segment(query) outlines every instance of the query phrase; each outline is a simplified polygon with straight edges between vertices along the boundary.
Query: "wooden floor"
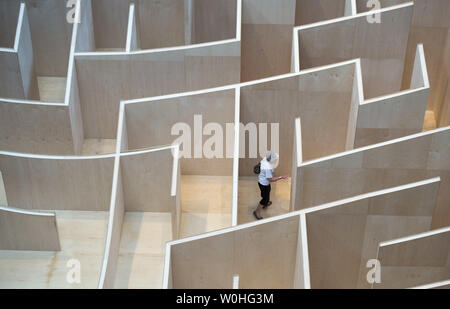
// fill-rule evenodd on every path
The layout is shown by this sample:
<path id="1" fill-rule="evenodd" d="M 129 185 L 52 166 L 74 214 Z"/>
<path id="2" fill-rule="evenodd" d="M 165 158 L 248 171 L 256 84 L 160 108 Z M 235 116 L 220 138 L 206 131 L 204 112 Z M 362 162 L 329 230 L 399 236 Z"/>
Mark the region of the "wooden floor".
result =
<path id="1" fill-rule="evenodd" d="M 172 239 L 171 218 L 171 214 L 167 213 L 144 213 L 126 212 L 123 224 L 119 256 L 115 281 L 115 288 L 151 289 L 153 288 L 157 289 L 162 288 L 165 250 L 165 244 Z"/>
<path id="2" fill-rule="evenodd" d="M 65 94 L 67 78 L 63 77 L 48 77 L 38 76 L 37 79 L 40 98 L 40 101 L 46 102 L 57 103 L 63 103 L 65 99 Z"/>
<path id="3" fill-rule="evenodd" d="M 181 202 L 182 212 L 179 237 L 182 238 L 225 228 L 230 227 L 232 223 L 232 176 L 181 176 Z"/>
<path id="4" fill-rule="evenodd" d="M 97 288 L 103 256 L 106 236 L 107 232 L 108 212 L 72 211 L 56 211 L 57 223 L 61 246 L 60 252 L 10 251 L 0 251 L 0 288 Z M 71 259 L 79 259 L 81 266 L 81 284 L 69 284 L 66 279 L 69 269 L 67 262 Z"/>
<path id="5" fill-rule="evenodd" d="M 261 199 L 260 192 L 256 177 L 242 177 L 239 179 L 238 200 L 238 224 L 242 224 L 255 221 L 253 214 Z M 271 184 L 271 200 L 273 204 L 261 213 L 263 218 L 267 218 L 287 213 L 289 212 L 290 201 L 291 179 Z"/>
<path id="6" fill-rule="evenodd" d="M 0 171 L 0 205 L 3 206 L 8 206 L 7 203 L 7 199 L 4 184 L 2 174 Z"/>

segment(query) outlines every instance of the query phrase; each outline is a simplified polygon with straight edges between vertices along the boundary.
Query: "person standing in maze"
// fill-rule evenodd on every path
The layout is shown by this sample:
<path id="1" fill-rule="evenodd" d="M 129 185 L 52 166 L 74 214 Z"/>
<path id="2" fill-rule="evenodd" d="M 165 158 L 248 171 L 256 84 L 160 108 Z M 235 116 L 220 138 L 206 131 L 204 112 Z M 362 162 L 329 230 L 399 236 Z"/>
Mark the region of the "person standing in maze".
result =
<path id="1" fill-rule="evenodd" d="M 260 163 L 260 169 L 258 177 L 258 185 L 260 189 L 261 195 L 261 200 L 257 208 L 253 213 L 254 217 L 258 220 L 264 219 L 261 215 L 261 210 L 268 207 L 273 204 L 270 200 L 271 183 L 272 183 L 289 178 L 286 176 L 273 177 L 274 167 L 278 165 L 279 155 L 271 151 L 270 150 Z"/>

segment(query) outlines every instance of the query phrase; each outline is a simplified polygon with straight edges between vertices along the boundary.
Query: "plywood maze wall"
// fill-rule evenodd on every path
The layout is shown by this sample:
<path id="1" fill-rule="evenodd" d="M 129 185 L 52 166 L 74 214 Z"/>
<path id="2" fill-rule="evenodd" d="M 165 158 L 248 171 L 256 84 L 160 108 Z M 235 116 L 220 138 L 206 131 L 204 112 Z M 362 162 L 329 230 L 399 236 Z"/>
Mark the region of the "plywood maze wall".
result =
<path id="1" fill-rule="evenodd" d="M 4 0 L 0 2 L 0 288 L 283 288 L 294 289 L 329 288 L 449 288 L 450 274 L 450 0 L 379 1 L 377 8 L 364 0 L 34 0 Z M 270 148 L 281 154 L 275 175 L 288 175 L 287 181 L 271 185 L 273 205 L 259 222 L 251 216 L 260 198 L 253 167 Z M 213 143 L 216 155 L 209 156 L 200 147 Z M 70 278 L 66 272 L 79 265 L 82 272 Z M 374 264 L 379 278 L 366 276 Z M 189 130 L 188 142 L 176 137 Z"/>

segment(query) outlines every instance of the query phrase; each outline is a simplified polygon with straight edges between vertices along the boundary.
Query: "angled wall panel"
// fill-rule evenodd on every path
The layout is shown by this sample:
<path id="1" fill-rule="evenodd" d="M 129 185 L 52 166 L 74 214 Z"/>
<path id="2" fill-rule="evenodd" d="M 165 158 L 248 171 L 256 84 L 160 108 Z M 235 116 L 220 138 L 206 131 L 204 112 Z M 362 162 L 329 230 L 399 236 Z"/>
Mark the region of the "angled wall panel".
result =
<path id="1" fill-rule="evenodd" d="M 388 288 L 392 289 L 405 288 L 409 288 L 421 285 L 429 284 L 450 279 L 450 227 L 442 229 L 385 242 L 380 244 L 378 250 L 378 257 L 381 267 L 381 282 L 373 285 L 374 288 Z"/>
<path id="2" fill-rule="evenodd" d="M 65 97 L 54 103 L 49 103 L 41 101 L 18 99 L 25 96 L 16 96 L 12 99 L 0 99 L 1 120 L 0 143 L 2 150 L 16 152 L 40 154 L 67 155 L 80 154 L 84 138 L 82 124 L 80 117 L 76 71 L 72 69 L 69 73 L 68 80 L 65 86 Z M 37 93 L 36 77 L 34 73 L 35 62 L 33 58 L 33 49 L 30 45 L 32 40 L 26 30 L 26 10 L 18 21 L 22 21 L 21 32 L 17 42 L 19 63 L 26 64 L 25 68 L 21 67 L 20 72 L 27 72 L 29 79 L 20 81 L 24 90 L 27 86 L 29 93 Z M 84 4 L 90 2 L 82 1 L 82 8 L 87 8 Z M 11 78 L 14 74 L 4 74 Z M 79 39 L 87 39 L 81 35 Z M 73 27 L 75 32 L 77 27 Z M 69 65 L 69 69 L 74 67 Z M 37 97 L 32 94 L 32 98 Z"/>
<path id="3" fill-rule="evenodd" d="M 237 0 L 217 0 L 213 1 L 207 0 L 189 0 L 193 2 L 193 12 L 192 39 L 191 43 L 195 44 L 232 39 L 236 37 L 237 9 Z"/>
<path id="4" fill-rule="evenodd" d="M 423 125 L 423 120 L 425 115 L 426 103 L 428 101 L 429 89 L 419 89 L 418 91 L 403 93 L 399 93 L 393 96 L 379 98 L 375 101 L 371 101 L 365 102 L 359 107 L 358 124 L 355 144 L 355 148 L 376 144 L 405 136 L 421 132 Z"/>
<path id="5" fill-rule="evenodd" d="M 444 54 L 442 65 L 442 69 L 440 83 L 441 94 L 443 99 L 440 109 L 440 115 L 438 115 L 438 126 L 446 126 L 450 125 L 450 29 L 447 36 L 446 47 Z"/>
<path id="6" fill-rule="evenodd" d="M 364 100 L 360 105 L 357 120 L 357 124 L 355 148 L 370 145 L 421 132 L 423 128 L 424 118 L 430 90 L 430 87 L 423 45 L 419 44 L 417 48 L 416 53 L 413 78 L 411 80 L 410 89 L 393 94 L 368 100 Z"/>
<path id="7" fill-rule="evenodd" d="M 150 49 L 185 45 L 185 3 L 188 1 L 170 0 L 163 1 L 153 0 L 140 0 L 136 2 L 138 15 L 137 17 L 140 36 L 141 48 L 144 49 Z M 131 1 L 123 1 L 127 2 Z"/>
<path id="8" fill-rule="evenodd" d="M 54 213 L 33 212 L 12 208 L 0 206 L 0 250 L 16 250 L 39 251 L 60 251 L 60 246 L 56 221 L 56 217 Z"/>
<path id="9" fill-rule="evenodd" d="M 405 68 L 403 79 L 403 88 L 407 88 L 413 71 L 414 63 L 415 46 L 420 43 L 424 45 L 426 59 L 429 67 L 430 83 L 431 87 L 429 100 L 427 110 L 433 112 L 436 122 L 438 126 L 445 126 L 450 124 L 447 117 L 441 120 L 441 112 L 445 113 L 444 109 L 448 112 L 449 101 L 448 88 L 450 72 L 448 62 L 449 56 L 448 39 L 450 35 L 450 2 L 445 0 L 414 0 L 414 12 L 412 20 L 411 29 L 406 57 Z"/>
<path id="10" fill-rule="evenodd" d="M 135 51 L 139 49 L 140 49 L 140 38 L 137 25 L 138 27 L 136 16 L 136 7 L 134 3 L 132 3 L 129 8 L 129 12 L 127 29 L 126 50 L 128 52 Z"/>
<path id="11" fill-rule="evenodd" d="M 67 6 L 67 1 L 62 1 L 44 0 L 40 1 L 32 0 L 25 0 L 29 19 L 35 59 L 35 70 L 37 76 L 55 76 L 62 77 L 67 75 L 67 71 L 70 52 L 72 29 L 74 24 L 68 22 L 66 18 L 70 9 Z"/>
<path id="12" fill-rule="evenodd" d="M 271 144 L 271 140 L 276 134 L 272 134 L 271 129 L 272 124 L 279 125 L 279 152 L 281 159 L 277 171 L 283 174 L 291 174 L 292 150 L 295 118 L 301 117 L 302 133 L 303 161 L 309 160 L 334 153 L 345 151 L 346 147 L 348 123 L 349 123 L 354 82 L 355 63 L 352 62 L 314 71 L 253 83 L 241 87 L 240 120 L 243 125 L 254 124 L 267 124 L 267 150 L 276 146 Z M 246 157 L 240 159 L 240 176 L 251 176 L 254 165 L 265 155 L 266 149 L 260 150 L 261 142 L 259 141 L 257 157 L 249 153 L 249 137 L 245 137 L 241 130 L 240 150 L 242 158 L 245 152 Z"/>
<path id="13" fill-rule="evenodd" d="M 242 72 L 241 77 L 242 81 L 255 80 L 271 76 L 289 73 L 291 65 L 292 32 L 295 22 L 296 0 L 243 0 L 242 5 Z"/>
<path id="14" fill-rule="evenodd" d="M 13 51 L 0 51 L 0 72 L 8 72 L 8 74 L 0 74 L 0 96 L 4 98 L 12 98 L 23 99 L 25 98 L 25 94 L 23 86 L 23 79 L 22 81 L 20 66 L 17 53 Z"/>
<path id="15" fill-rule="evenodd" d="M 130 3 L 132 1 L 126 0 L 93 0 L 92 5 L 93 25 L 95 36 L 95 45 L 96 49 L 120 49 L 125 50 L 126 37 L 127 33 L 128 16 Z"/>
<path id="16" fill-rule="evenodd" d="M 86 138 L 113 138 L 116 132 L 120 100 L 157 96 L 166 94 L 196 90 L 237 83 L 240 79 L 240 41 L 233 40 L 227 43 L 214 44 L 205 46 L 199 46 L 163 51 L 149 51 L 130 54 L 108 55 L 78 55 L 75 60 L 78 78 L 82 116 L 84 125 Z"/>
<path id="17" fill-rule="evenodd" d="M 15 39 L 13 48 L 0 48 L 0 73 L 0 97 L 22 99 L 38 99 L 39 97 L 35 72 L 35 59 L 33 46 L 30 33 L 30 25 L 28 20 L 28 16 L 25 4 L 21 4 L 20 9 Z"/>
<path id="18" fill-rule="evenodd" d="M 174 158 L 172 154 L 172 148 L 139 153 L 132 153 L 121 156 L 121 169 L 124 199 L 125 210 L 135 212 L 167 212 L 172 213 L 175 206 L 176 198 L 171 194 L 172 182 L 172 170 L 174 166 Z"/>
<path id="19" fill-rule="evenodd" d="M 297 257 L 297 251 L 299 224 L 299 215 L 293 215 L 286 218 L 253 224 L 242 225 L 236 228 L 232 228 L 211 234 L 207 234 L 176 241 L 171 244 L 170 258 L 173 288 L 232 288 L 234 276 L 239 275 L 239 289 L 258 288 L 292 288 L 294 283 L 294 276 Z"/>
<path id="20" fill-rule="evenodd" d="M 379 8 L 384 8 L 393 6 L 409 2 L 409 0 L 376 0 L 378 1 L 376 2 L 367 0 L 356 0 L 357 12 L 360 13 L 366 12 L 372 10 Z M 378 7 L 376 6 L 377 2 L 381 5 Z"/>
<path id="21" fill-rule="evenodd" d="M 295 270 L 293 286 L 294 289 L 311 289 L 310 273 L 309 250 L 307 236 L 307 227 L 306 218 L 305 214 L 300 214 L 300 218 L 298 236 L 297 252 L 296 255 Z"/>
<path id="22" fill-rule="evenodd" d="M 80 97 L 79 92 L 77 75 L 75 66 L 72 66 L 68 73 L 72 75 L 68 79 L 68 93 L 66 97 L 66 110 L 68 110 L 70 121 L 71 136 L 72 152 L 77 155 L 80 155 L 81 153 L 84 141 L 84 131 L 80 103 Z M 52 148 L 52 153 L 57 153 L 53 150 Z"/>
<path id="23" fill-rule="evenodd" d="M 357 58 L 361 58 L 362 71 L 365 97 L 370 98 L 395 92 L 401 90 L 401 82 L 403 74 L 404 63 L 413 9 L 413 3 L 408 3 L 400 7 L 390 8 L 379 11 L 383 22 L 379 23 L 368 23 L 367 14 L 361 14 L 351 17 L 324 22 L 319 25 L 300 26 L 298 30 L 300 65 L 301 70 Z"/>
<path id="24" fill-rule="evenodd" d="M 235 89 L 202 92 L 201 93 L 172 96 L 165 98 L 158 99 L 158 97 L 133 103 L 125 103 L 126 129 L 128 140 L 128 150 L 135 150 L 172 144 L 183 134 L 190 134 L 190 158 L 182 159 L 182 175 L 198 175 L 211 174 L 216 176 L 223 175 L 232 175 L 232 158 L 226 158 L 227 150 L 226 138 L 234 138 L 225 135 L 231 133 L 226 131 L 227 124 L 233 124 L 235 119 Z M 217 158 L 205 158 L 203 154 L 203 145 L 211 136 L 203 134 L 204 127 L 210 123 L 219 124 L 223 131 L 221 142 L 222 155 Z M 202 158 L 193 158 L 197 152 L 195 148 L 197 138 L 194 134 L 201 134 L 202 138 L 199 144 Z M 180 122 L 190 126 L 189 132 L 179 132 L 172 132 Z M 195 117 L 201 116 L 201 128 L 194 128 Z M 213 131 L 214 135 L 220 133 Z"/>
<path id="25" fill-rule="evenodd" d="M 0 47 L 5 48 L 13 48 L 15 39 L 17 26 L 20 7 L 20 2 L 16 1 L 10 1 L 1 1 L 0 4 Z"/>
<path id="26" fill-rule="evenodd" d="M 70 125 L 70 120 L 68 108 L 62 105 L 50 105 L 28 104 L 25 102 L 0 101 L 0 149 L 9 151 L 40 154 L 50 153 L 64 155 L 68 155 L 73 154 L 73 150 L 72 133 Z"/>
<path id="27" fill-rule="evenodd" d="M 295 25 L 298 26 L 310 24 L 327 20 L 343 17 L 345 12 L 346 2 L 348 0 L 296 0 L 296 10 Z"/>
<path id="28" fill-rule="evenodd" d="M 75 52 L 92 52 L 96 50 L 95 34 L 94 27 L 93 13 L 92 4 L 92 0 L 84 0 L 79 4 L 81 4 L 80 11 L 80 23 L 76 25 L 77 29 L 77 34 Z M 99 2 L 94 1 L 98 4 Z"/>
<path id="29" fill-rule="evenodd" d="M 139 284 L 143 287 L 156 280 L 154 271 L 156 267 L 152 263 L 158 259 L 157 253 L 148 255 L 140 251 L 150 248 L 156 251 L 158 246 L 154 247 L 148 244 L 138 249 L 126 242 L 130 240 L 130 235 L 136 236 L 136 230 L 131 232 L 126 220 L 129 211 L 131 218 L 143 218 L 142 215 L 150 215 L 151 221 L 146 223 L 146 227 L 154 231 L 158 229 L 158 225 L 166 225 L 163 216 L 151 217 L 155 213 L 167 213 L 171 215 L 172 235 L 163 235 L 163 239 L 157 239 L 162 235 L 145 235 L 137 233 L 141 237 L 148 237 L 147 241 L 151 243 L 156 241 L 156 244 L 164 239 L 177 238 L 180 212 L 179 197 L 179 169 L 177 157 L 178 148 L 174 146 L 132 153 L 117 155 L 115 163 L 115 172 L 111 200 L 109 225 L 102 270 L 99 282 L 99 287 L 108 289 Z M 135 267 L 129 266 L 130 260 L 134 263 L 146 263 L 140 265 L 145 268 L 140 270 L 139 275 L 135 273 L 133 278 L 133 271 L 138 272 Z M 142 273 L 148 274 L 151 278 L 143 278 Z M 145 229 L 142 222 L 137 226 Z M 132 282 L 138 277 L 138 282 Z M 143 241 L 136 239 L 136 243 Z M 175 155 L 171 156 L 174 149 Z"/>
<path id="30" fill-rule="evenodd" d="M 297 183 L 295 209 L 301 209 L 319 205 L 332 201 L 350 197 L 369 192 L 422 180 L 431 177 L 441 177 L 441 189 L 438 196 L 437 205 L 433 217 L 432 227 L 436 228 L 448 225 L 450 221 L 450 190 L 448 190 L 450 183 L 450 145 L 450 127 L 406 137 L 401 139 L 395 140 L 308 162 L 304 162 L 297 170 Z"/>
<path id="31" fill-rule="evenodd" d="M 18 59 L 22 84 L 24 93 L 24 97 L 28 99 L 38 99 L 39 97 L 37 79 L 36 80 L 35 59 L 34 48 L 31 35 L 31 29 L 27 11 L 22 13 L 19 16 L 19 22 L 20 24 L 17 31 L 19 35 L 18 42 L 16 42 L 17 46 Z M 23 5 L 20 9 L 25 8 Z"/>
<path id="32" fill-rule="evenodd" d="M 114 283 L 119 255 L 122 226 L 125 214 L 125 210 L 123 190 L 120 163 L 120 159 L 116 157 L 114 169 L 114 178 L 112 186 L 110 207 L 109 212 L 109 216 L 108 229 L 103 262 L 98 287 L 102 289 L 111 289 L 114 287 Z"/>
<path id="33" fill-rule="evenodd" d="M 65 157 L 31 156 L 8 153 L 0 153 L 0 169 L 2 173 L 9 206 L 24 209 L 47 210 L 107 210 L 109 206 L 114 160 L 114 156 L 84 157 Z"/>
<path id="34" fill-rule="evenodd" d="M 432 216 L 434 211 L 439 190 L 440 180 L 438 178 L 365 195 L 361 197 L 355 197 L 345 202 L 336 202 L 334 207 L 321 206 L 316 209 L 308 209 L 306 215 L 309 255 L 311 284 L 311 288 L 370 288 L 371 286 L 366 280 L 366 275 L 369 270 L 365 265 L 371 260 L 377 258 L 378 243 L 384 241 L 430 230 Z"/>
<path id="35" fill-rule="evenodd" d="M 6 206 L 8 205 L 7 198 L 4 185 L 3 177 L 1 171 L 0 172 L 0 206 Z"/>

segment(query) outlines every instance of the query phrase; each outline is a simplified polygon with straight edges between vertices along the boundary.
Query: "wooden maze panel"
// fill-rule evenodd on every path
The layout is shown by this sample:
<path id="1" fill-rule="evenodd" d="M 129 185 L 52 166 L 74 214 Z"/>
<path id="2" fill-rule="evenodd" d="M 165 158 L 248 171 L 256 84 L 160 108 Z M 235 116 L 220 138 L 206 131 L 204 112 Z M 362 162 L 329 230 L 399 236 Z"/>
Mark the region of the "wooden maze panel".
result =
<path id="1" fill-rule="evenodd" d="M 381 267 L 381 282 L 373 284 L 374 288 L 409 288 L 434 283 L 450 279 L 450 229 L 446 228 L 412 236 L 380 244 L 378 251 L 378 257 Z"/>

